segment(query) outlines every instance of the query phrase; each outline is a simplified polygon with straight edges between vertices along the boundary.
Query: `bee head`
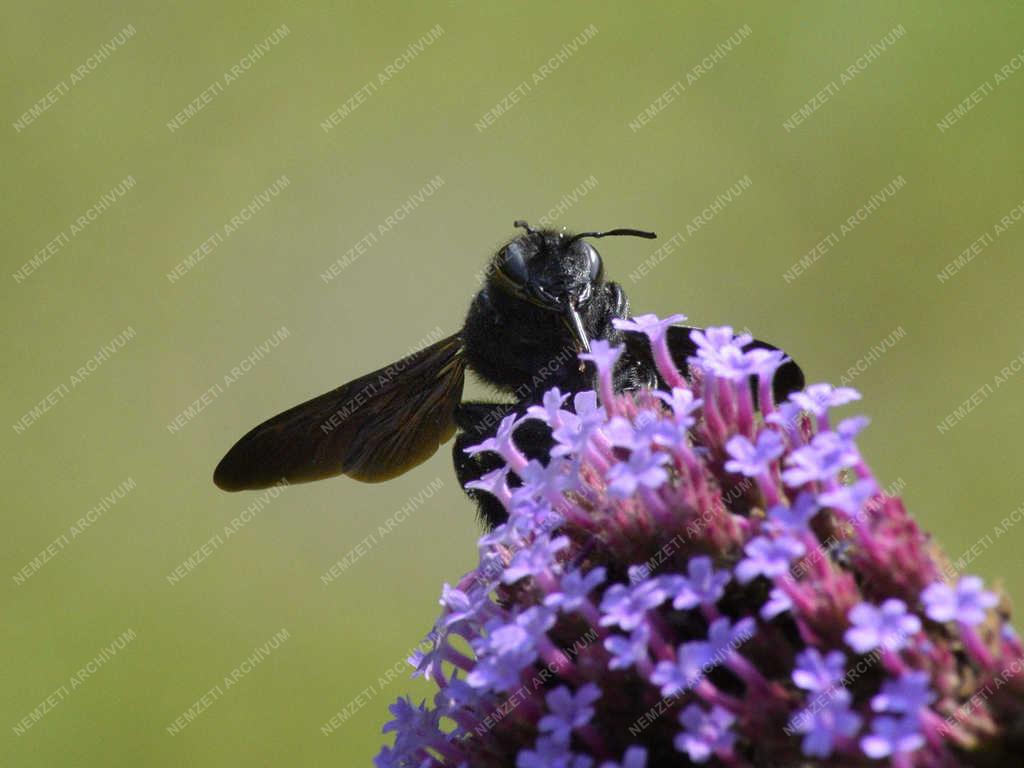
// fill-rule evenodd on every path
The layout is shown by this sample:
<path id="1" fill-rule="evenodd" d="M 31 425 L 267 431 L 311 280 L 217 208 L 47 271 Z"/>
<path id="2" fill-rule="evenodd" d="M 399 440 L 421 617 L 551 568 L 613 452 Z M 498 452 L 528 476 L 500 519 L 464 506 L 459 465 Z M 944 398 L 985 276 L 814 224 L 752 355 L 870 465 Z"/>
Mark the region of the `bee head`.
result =
<path id="1" fill-rule="evenodd" d="M 603 232 L 584 232 L 576 234 L 548 229 L 536 230 L 520 219 L 513 224 L 526 232 L 511 240 L 495 254 L 489 277 L 490 285 L 505 294 L 559 315 L 573 333 L 582 349 L 590 349 L 578 309 L 584 308 L 596 289 L 604 280 L 603 264 L 599 252 L 584 239 L 611 236 L 636 236 L 650 239 L 656 237 L 654 233 L 631 229 L 616 229 Z"/>
<path id="2" fill-rule="evenodd" d="M 577 234 L 547 229 L 539 230 L 530 227 L 525 221 L 517 220 L 515 226 L 523 228 L 526 233 L 511 240 L 497 252 L 492 265 L 491 283 L 503 292 L 554 312 L 565 312 L 569 306 L 583 307 L 590 298 L 595 287 L 600 286 L 604 278 L 603 263 L 599 252 L 583 238 L 627 235 L 654 239 L 654 233 L 630 229 L 617 229 L 604 232 L 585 232 Z"/>

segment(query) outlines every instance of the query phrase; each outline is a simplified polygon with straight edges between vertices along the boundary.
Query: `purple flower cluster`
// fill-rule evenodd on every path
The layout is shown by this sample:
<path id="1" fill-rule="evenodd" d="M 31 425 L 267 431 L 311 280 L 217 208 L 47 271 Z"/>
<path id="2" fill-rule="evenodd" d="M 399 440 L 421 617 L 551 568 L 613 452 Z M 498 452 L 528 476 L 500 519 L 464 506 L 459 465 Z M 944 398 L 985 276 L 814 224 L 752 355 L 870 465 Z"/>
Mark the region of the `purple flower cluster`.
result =
<path id="1" fill-rule="evenodd" d="M 476 484 L 506 505 L 509 521 L 480 538 L 478 567 L 442 592 L 442 613 L 430 634 L 431 648 L 409 662 L 438 688 L 431 704 L 401 699 L 392 706 L 394 742 L 376 757 L 377 767 L 650 768 L 663 765 L 879 765 L 949 767 L 1020 760 L 1013 747 L 1024 710 L 1024 650 L 992 593 L 977 577 L 943 578 L 952 570 L 897 499 L 884 494 L 854 441 L 867 420 L 849 417 L 832 426 L 831 410 L 859 398 L 855 391 L 817 383 L 777 405 L 771 397 L 771 377 L 785 359 L 779 352 L 742 349 L 750 338 L 723 327 L 692 332 L 699 353 L 689 361 L 689 381 L 677 369 L 666 346 L 665 329 L 678 318 L 644 316 L 618 325 L 647 334 L 660 373 L 672 391 L 614 394 L 611 378 L 621 350 L 598 340 L 586 357 L 597 367 L 599 390 L 568 396 L 553 389 L 522 418 L 510 417 L 481 449 L 498 453 L 506 464 Z M 556 442 L 547 463 L 528 460 L 515 444 L 515 430 L 527 418 L 548 423 Z"/>

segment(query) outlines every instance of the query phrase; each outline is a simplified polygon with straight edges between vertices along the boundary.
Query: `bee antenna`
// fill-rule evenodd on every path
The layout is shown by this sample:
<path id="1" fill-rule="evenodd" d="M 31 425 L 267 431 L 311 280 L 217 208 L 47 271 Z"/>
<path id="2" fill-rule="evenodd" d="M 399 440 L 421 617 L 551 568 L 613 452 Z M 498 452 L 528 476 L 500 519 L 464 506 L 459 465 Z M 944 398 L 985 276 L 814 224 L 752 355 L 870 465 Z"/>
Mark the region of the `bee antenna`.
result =
<path id="1" fill-rule="evenodd" d="M 514 227 L 521 228 L 525 229 L 530 235 L 535 234 L 536 230 L 529 225 L 525 220 L 514 220 Z"/>
<path id="2" fill-rule="evenodd" d="M 647 239 L 653 239 L 657 237 L 657 233 L 633 229 L 621 228 L 600 232 L 585 232 L 579 233 L 570 238 L 567 244 L 586 237 L 601 238 L 609 236 L 630 236 L 639 237 Z"/>

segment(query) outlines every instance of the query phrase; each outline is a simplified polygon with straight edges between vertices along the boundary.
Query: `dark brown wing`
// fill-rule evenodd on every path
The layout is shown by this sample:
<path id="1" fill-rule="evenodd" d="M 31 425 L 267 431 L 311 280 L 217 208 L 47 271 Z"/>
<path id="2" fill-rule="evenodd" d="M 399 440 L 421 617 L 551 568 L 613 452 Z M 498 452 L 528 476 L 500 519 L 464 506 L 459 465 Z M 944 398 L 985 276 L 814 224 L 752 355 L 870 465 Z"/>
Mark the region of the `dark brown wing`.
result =
<path id="1" fill-rule="evenodd" d="M 429 458 L 455 431 L 454 412 L 462 398 L 465 364 L 458 335 L 453 335 L 391 364 L 290 409 L 257 426 L 238 441 L 218 464 L 213 477 L 217 486 L 228 491 L 265 488 L 285 480 L 290 483 L 306 482 L 344 474 L 364 482 L 380 482 L 401 474 Z"/>
<path id="2" fill-rule="evenodd" d="M 668 345 L 674 361 L 681 372 L 687 374 L 688 366 L 686 358 L 697 355 L 697 347 L 690 337 L 690 332 L 697 329 L 685 326 L 673 326 L 668 329 Z M 799 366 L 791 360 L 782 365 L 776 372 L 773 382 L 773 393 L 777 403 L 786 399 L 790 393 L 804 389 L 805 383 L 804 376 Z M 637 332 L 626 332 L 626 341 L 630 354 L 639 358 L 649 360 L 653 366 L 648 340 L 644 334 Z M 775 346 L 759 340 L 754 340 L 743 349 L 759 348 L 777 350 Z M 754 389 L 756 397 L 756 383 Z"/>

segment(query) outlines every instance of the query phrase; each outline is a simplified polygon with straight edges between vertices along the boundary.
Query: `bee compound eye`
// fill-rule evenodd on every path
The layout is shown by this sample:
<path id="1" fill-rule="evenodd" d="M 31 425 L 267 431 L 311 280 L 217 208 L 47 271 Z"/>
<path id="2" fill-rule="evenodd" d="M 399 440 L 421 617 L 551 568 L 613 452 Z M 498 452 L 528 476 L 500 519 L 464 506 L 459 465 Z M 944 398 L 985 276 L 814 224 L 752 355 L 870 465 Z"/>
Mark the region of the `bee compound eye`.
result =
<path id="1" fill-rule="evenodd" d="M 585 248 L 588 260 L 588 274 L 589 278 L 592 283 L 599 282 L 603 275 L 603 263 L 601 258 L 595 248 L 588 243 L 584 243 Z"/>
<path id="2" fill-rule="evenodd" d="M 526 285 L 528 278 L 528 273 L 522 249 L 517 243 L 513 242 L 506 246 L 501 252 L 499 256 L 498 269 L 509 279 L 519 285 Z"/>

